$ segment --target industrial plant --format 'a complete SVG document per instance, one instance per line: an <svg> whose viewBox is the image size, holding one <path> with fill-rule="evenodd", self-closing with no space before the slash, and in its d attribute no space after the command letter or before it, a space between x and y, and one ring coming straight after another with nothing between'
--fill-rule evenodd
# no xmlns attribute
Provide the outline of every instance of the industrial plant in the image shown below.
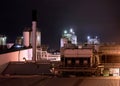
<svg viewBox="0 0 120 86"><path fill-rule="evenodd" d="M102 43L100 42L100 38L97 36L92 37L88 36L86 38L87 41L83 43L79 44L77 40L77 36L75 33L73 28L70 28L70 30L65 30L61 36L60 43L60 52L53 52L51 53L47 51L47 47L41 45L41 33L38 29L37 24L37 18L36 16L37 14L35 10L33 11L32 26L30 27L25 27L23 31L23 36L17 38L15 42L16 43L6 43L7 39L8 38L4 35L0 35L0 73L3 74L8 74L12 75L16 74L50 74L58 76L70 75L83 76L120 76L120 44L112 43Z"/></svg>

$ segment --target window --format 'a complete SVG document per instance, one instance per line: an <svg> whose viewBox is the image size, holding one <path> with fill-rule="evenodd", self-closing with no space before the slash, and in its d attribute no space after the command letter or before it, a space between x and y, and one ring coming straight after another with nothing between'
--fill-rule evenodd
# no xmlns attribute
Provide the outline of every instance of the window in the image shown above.
<svg viewBox="0 0 120 86"><path fill-rule="evenodd" d="M88 63L87 59L86 61L85 59L83 62L84 65L87 65Z"/></svg>

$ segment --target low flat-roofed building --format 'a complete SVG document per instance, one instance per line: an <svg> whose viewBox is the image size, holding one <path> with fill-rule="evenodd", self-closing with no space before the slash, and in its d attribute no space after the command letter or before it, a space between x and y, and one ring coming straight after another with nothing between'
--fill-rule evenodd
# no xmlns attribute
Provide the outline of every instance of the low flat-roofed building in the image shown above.
<svg viewBox="0 0 120 86"><path fill-rule="evenodd" d="M101 61L101 63L119 63L120 61L120 45L102 45L102 47L101 45L99 49L100 55L99 54Z"/></svg>
<svg viewBox="0 0 120 86"><path fill-rule="evenodd" d="M14 61L19 61L32 60L32 48L28 48L24 49L18 49L8 50L1 52L0 53L0 73L5 69L9 62Z"/></svg>
<svg viewBox="0 0 120 86"><path fill-rule="evenodd" d="M99 53L100 63L104 66L102 67L101 68L101 73L106 76L112 75L113 76L120 76L120 45L118 44L106 44L99 47ZM106 72L107 71L109 72Z"/></svg>
<svg viewBox="0 0 120 86"><path fill-rule="evenodd" d="M61 52L61 60L65 66L70 67L89 67L93 65L93 49L91 48L85 48L87 49L83 48L79 49L80 48L76 49L63 49Z"/></svg>

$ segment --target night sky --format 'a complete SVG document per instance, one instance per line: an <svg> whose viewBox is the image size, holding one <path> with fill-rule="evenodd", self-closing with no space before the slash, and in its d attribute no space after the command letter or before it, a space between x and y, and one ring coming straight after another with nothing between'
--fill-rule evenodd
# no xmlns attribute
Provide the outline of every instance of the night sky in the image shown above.
<svg viewBox="0 0 120 86"><path fill-rule="evenodd" d="M38 12L38 27L42 34L42 44L44 44L48 45L52 48L59 48L60 38L64 29L66 29L73 28L78 38L78 42L83 42L86 40L86 36L88 35L93 36L99 36L100 40L103 42L112 42L117 41L115 42L120 42L120 1L118 0L1 0L0 5L0 34L5 34L8 38L8 42L14 42L17 36L21 36L23 31L24 27L31 27L32 15L32 9L36 9Z"/></svg>

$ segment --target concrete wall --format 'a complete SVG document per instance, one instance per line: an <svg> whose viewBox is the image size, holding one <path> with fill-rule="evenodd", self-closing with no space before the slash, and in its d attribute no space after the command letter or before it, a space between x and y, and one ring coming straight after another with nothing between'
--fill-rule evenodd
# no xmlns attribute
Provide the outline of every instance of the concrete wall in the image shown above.
<svg viewBox="0 0 120 86"><path fill-rule="evenodd" d="M21 50L7 53L1 54L0 55L0 73L5 69L10 61L24 61L23 58L24 56L27 60L31 60L32 58L32 49L24 49L26 50Z"/></svg>
<svg viewBox="0 0 120 86"><path fill-rule="evenodd" d="M27 50L22 50L18 52L18 61L24 61L23 57L24 58L26 58L26 60L32 60L32 49L25 49Z"/></svg>

